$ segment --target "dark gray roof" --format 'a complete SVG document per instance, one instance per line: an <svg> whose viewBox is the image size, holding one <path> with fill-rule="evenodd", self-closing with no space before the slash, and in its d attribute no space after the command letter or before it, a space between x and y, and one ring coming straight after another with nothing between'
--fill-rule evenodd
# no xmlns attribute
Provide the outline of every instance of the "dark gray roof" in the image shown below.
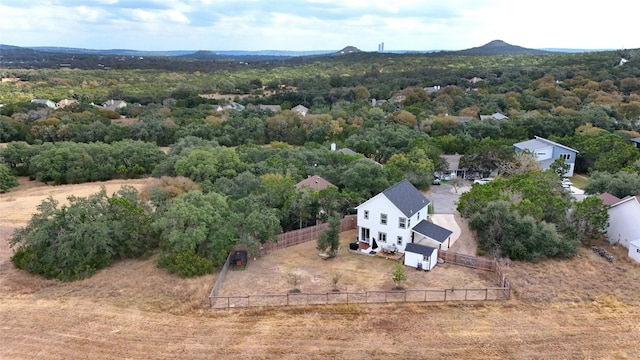
<svg viewBox="0 0 640 360"><path fill-rule="evenodd" d="M436 248L414 243L407 243L405 247L405 253L408 252L420 254L426 256L431 256L436 249Z"/></svg>
<svg viewBox="0 0 640 360"><path fill-rule="evenodd" d="M422 220L412 228L413 231L442 243L446 241L452 233L452 231L435 224L426 220Z"/></svg>
<svg viewBox="0 0 640 360"><path fill-rule="evenodd" d="M383 191L383 193L405 216L410 217L430 203L430 200L416 188L415 188L406 178Z"/></svg>
<svg viewBox="0 0 640 360"><path fill-rule="evenodd" d="M348 148L342 148L336 151L348 155L357 155L358 153Z"/></svg>

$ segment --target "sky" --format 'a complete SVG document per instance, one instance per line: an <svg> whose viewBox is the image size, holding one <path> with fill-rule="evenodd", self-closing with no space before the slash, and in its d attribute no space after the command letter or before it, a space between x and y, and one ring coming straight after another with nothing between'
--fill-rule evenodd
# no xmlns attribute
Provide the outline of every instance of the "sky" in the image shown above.
<svg viewBox="0 0 640 360"><path fill-rule="evenodd" d="M0 0L0 44L20 46L55 46L97 49L174 50L291 50L295 51L336 50L352 45L364 51L376 51L382 42L386 51L415 50L459 50L483 45L493 40L502 40L508 43L529 48L616 49L640 48L640 38L637 34L637 11L640 5L628 0L611 0L604 2L575 0L273 0Z"/></svg>

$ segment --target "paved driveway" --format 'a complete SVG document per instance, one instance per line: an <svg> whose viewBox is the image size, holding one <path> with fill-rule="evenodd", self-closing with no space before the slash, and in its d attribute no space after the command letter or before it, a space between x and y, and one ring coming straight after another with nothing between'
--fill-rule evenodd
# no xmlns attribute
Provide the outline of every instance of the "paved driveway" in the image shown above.
<svg viewBox="0 0 640 360"><path fill-rule="evenodd" d="M434 212L437 214L453 214L457 213L457 203L459 198L462 193L469 190L469 187L459 187L457 193L456 193L451 185L447 184L440 185L433 185L430 190L426 194L427 198L434 204Z"/></svg>

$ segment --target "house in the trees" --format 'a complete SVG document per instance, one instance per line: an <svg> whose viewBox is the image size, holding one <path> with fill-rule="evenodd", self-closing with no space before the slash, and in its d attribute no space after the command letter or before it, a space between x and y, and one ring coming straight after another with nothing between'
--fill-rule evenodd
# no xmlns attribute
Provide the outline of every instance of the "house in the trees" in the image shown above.
<svg viewBox="0 0 640 360"><path fill-rule="evenodd" d="M336 186L327 180L317 175L313 175L306 178L299 182L295 186L298 191L306 189L310 189L315 191L319 191L325 189L329 187L337 188Z"/></svg>
<svg viewBox="0 0 640 360"><path fill-rule="evenodd" d="M508 119L508 117L501 113L497 112L490 115L480 115L480 120L487 120L491 119L498 120L503 120Z"/></svg>
<svg viewBox="0 0 640 360"><path fill-rule="evenodd" d="M57 106L58 105L54 102L50 100L46 99L32 99L30 102L34 104L44 105L45 106L51 108L56 108Z"/></svg>
<svg viewBox="0 0 640 360"><path fill-rule="evenodd" d="M291 109L292 111L296 112L304 117L305 117L308 112L309 112L309 108L306 107L300 104L296 106Z"/></svg>
<svg viewBox="0 0 640 360"><path fill-rule="evenodd" d="M640 196L628 196L610 205L608 210L609 216L609 225L607 229L607 236L610 242L614 243L618 243L627 248L631 248L631 242L635 241L640 239Z"/></svg>
<svg viewBox="0 0 640 360"><path fill-rule="evenodd" d="M474 178L479 176L479 173L477 171L469 170L460 166L461 155L455 154L451 154L447 155L441 155L448 165L446 170L437 173L437 175L441 176L443 179L448 180L455 178Z"/></svg>
<svg viewBox="0 0 640 360"><path fill-rule="evenodd" d="M57 105L58 108L64 108L68 106L72 106L77 105L79 104L78 100L72 99L63 99L58 102Z"/></svg>
<svg viewBox="0 0 640 360"><path fill-rule="evenodd" d="M245 108L245 106L236 102L230 101L226 106L225 104L223 108L226 110L230 110L243 111Z"/></svg>
<svg viewBox="0 0 640 360"><path fill-rule="evenodd" d="M260 104L256 107L260 110L268 111L277 112L281 111L281 106L279 105L270 105Z"/></svg>
<svg viewBox="0 0 640 360"><path fill-rule="evenodd" d="M103 103L102 102L102 107L113 111L117 111L127 106L129 104L123 100L116 100L110 99Z"/></svg>
<svg viewBox="0 0 640 360"><path fill-rule="evenodd" d="M566 146L535 135L534 139L532 139L514 144L515 152L528 151L536 157L539 165L542 170L547 170L556 159L561 158L564 160L565 164L569 165L569 170L563 175L569 177L573 176L576 157L579 151Z"/></svg>
<svg viewBox="0 0 640 360"><path fill-rule="evenodd" d="M435 267L437 263L438 249L436 248L420 244L412 243L408 243L405 248L404 259L404 265L427 271Z"/></svg>
<svg viewBox="0 0 640 360"><path fill-rule="evenodd" d="M634 138L630 139L630 140L634 145L636 148L640 149L640 137L638 137Z"/></svg>
<svg viewBox="0 0 640 360"><path fill-rule="evenodd" d="M431 203L429 199L411 184L408 180L404 179L371 198L357 207L358 241L374 252L387 249L393 249L394 251L405 252L406 245L414 242L414 227L424 221L428 220Z"/></svg>

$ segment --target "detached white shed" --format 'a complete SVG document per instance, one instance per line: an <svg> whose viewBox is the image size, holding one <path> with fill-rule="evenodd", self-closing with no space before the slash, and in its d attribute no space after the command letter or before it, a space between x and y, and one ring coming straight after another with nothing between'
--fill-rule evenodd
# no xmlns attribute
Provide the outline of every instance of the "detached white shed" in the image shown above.
<svg viewBox="0 0 640 360"><path fill-rule="evenodd" d="M637 239L630 242L629 241L629 245L628 256L637 262L640 263L640 239Z"/></svg>
<svg viewBox="0 0 640 360"><path fill-rule="evenodd" d="M407 243L405 248L404 259L404 265L425 270L426 271L430 270L437 265L437 257L438 249L436 248L414 243Z"/></svg>

